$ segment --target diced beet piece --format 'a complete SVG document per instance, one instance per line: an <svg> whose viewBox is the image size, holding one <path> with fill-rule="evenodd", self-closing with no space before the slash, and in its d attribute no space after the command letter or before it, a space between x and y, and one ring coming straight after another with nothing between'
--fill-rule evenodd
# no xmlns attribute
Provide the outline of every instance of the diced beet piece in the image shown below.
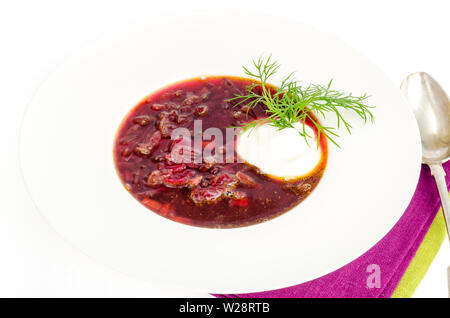
<svg viewBox="0 0 450 318"><path fill-rule="evenodd" d="M155 131L152 135L147 143L140 143L135 147L134 152L137 156L143 157L145 158L149 157L154 149L155 149L159 146L161 139L161 135L159 131Z"/></svg>
<svg viewBox="0 0 450 318"><path fill-rule="evenodd" d="M194 224L194 221L191 219L184 217L177 216L175 215L171 215L170 218L171 219L177 222L183 223L186 224Z"/></svg>
<svg viewBox="0 0 450 318"><path fill-rule="evenodd" d="M161 155L158 155L154 157L153 156L152 161L157 162L163 162L165 160L165 156Z"/></svg>
<svg viewBox="0 0 450 318"><path fill-rule="evenodd" d="M173 141L170 147L170 153L168 158L167 159L172 162L177 163L190 163L194 161L194 153L191 144L191 140L189 139L184 138L180 138Z"/></svg>
<svg viewBox="0 0 450 318"><path fill-rule="evenodd" d="M154 200L149 198L146 198L141 201L141 202L146 206L152 210L157 212L161 208L162 204Z"/></svg>
<svg viewBox="0 0 450 318"><path fill-rule="evenodd" d="M221 173L214 176L211 181L211 185L216 186L234 186L237 184L237 180L236 177L230 174L226 173Z"/></svg>
<svg viewBox="0 0 450 318"><path fill-rule="evenodd" d="M222 199L224 193L224 189L220 187L213 187L203 188L195 187L191 192L190 197L192 201L196 204L214 203Z"/></svg>
<svg viewBox="0 0 450 318"><path fill-rule="evenodd" d="M183 102L183 105L192 105L199 102L200 100L199 96L195 95L192 93L188 93L186 98Z"/></svg>
<svg viewBox="0 0 450 318"><path fill-rule="evenodd" d="M233 117L236 119L240 119L242 117L243 113L240 111L234 111L233 113Z"/></svg>
<svg viewBox="0 0 450 318"><path fill-rule="evenodd" d="M186 170L181 173L173 175L170 175L164 178L164 184L168 187L177 188L181 188L186 186L194 174L191 170Z"/></svg>
<svg viewBox="0 0 450 318"><path fill-rule="evenodd" d="M172 121L176 119L177 115L177 111L176 110L173 110L169 111L164 111L159 113L158 116L159 119L166 119L170 121Z"/></svg>
<svg viewBox="0 0 450 318"><path fill-rule="evenodd" d="M171 153L165 155L165 159L166 163L172 165L170 164L174 164L178 163L183 162L182 160L178 160L178 157L174 156L173 157Z"/></svg>
<svg viewBox="0 0 450 318"><path fill-rule="evenodd" d="M178 147L182 145L190 146L191 142L191 141L182 137L179 137L179 138L172 140L171 144L170 145L169 150L173 150L177 145Z"/></svg>
<svg viewBox="0 0 450 318"><path fill-rule="evenodd" d="M173 94L174 97L181 97L183 94L183 90L176 90Z"/></svg>
<svg viewBox="0 0 450 318"><path fill-rule="evenodd" d="M240 183L247 186L252 187L256 186L257 183L256 182L254 179L241 171L238 171L236 174L236 176Z"/></svg>
<svg viewBox="0 0 450 318"><path fill-rule="evenodd" d="M132 134L133 134L137 133L140 128L140 126L141 125L136 124L132 125L128 130L127 133L131 135Z"/></svg>
<svg viewBox="0 0 450 318"><path fill-rule="evenodd" d="M149 157L151 154L151 149L148 144L140 143L135 147L134 152L137 156L142 157Z"/></svg>
<svg viewBox="0 0 450 318"><path fill-rule="evenodd" d="M241 107L241 111L244 113L246 118L248 118L248 116L250 116L256 119L257 117L255 111L252 109L253 108L247 105L245 105Z"/></svg>
<svg viewBox="0 0 450 318"><path fill-rule="evenodd" d="M180 109L182 113L187 114L191 114L193 109L191 105L185 105L180 108Z"/></svg>
<svg viewBox="0 0 450 318"><path fill-rule="evenodd" d="M133 122L141 126L145 126L149 124L151 121L151 120L150 116L146 115L141 115L134 117Z"/></svg>
<svg viewBox="0 0 450 318"><path fill-rule="evenodd" d="M192 117L189 115L178 115L177 118L177 123L180 124L181 124L185 125L192 122Z"/></svg>
<svg viewBox="0 0 450 318"><path fill-rule="evenodd" d="M245 105L241 107L241 111L245 113L248 113L249 112L251 108L247 105Z"/></svg>
<svg viewBox="0 0 450 318"><path fill-rule="evenodd" d="M200 90L199 94L202 101L206 101L209 97L211 95L211 91L208 88L204 87Z"/></svg>
<svg viewBox="0 0 450 318"><path fill-rule="evenodd" d="M146 190L141 192L137 192L136 195L139 199L149 198L153 198L153 197L165 192L167 192L169 189L166 187L162 186L160 187L149 189Z"/></svg>
<svg viewBox="0 0 450 318"><path fill-rule="evenodd" d="M303 183L299 184L289 184L282 187L291 191L295 194L299 196L304 195L310 192L312 188L311 184L307 183Z"/></svg>
<svg viewBox="0 0 450 318"><path fill-rule="evenodd" d="M124 173L124 179L129 182L130 181L133 179L133 173L131 171L127 170L125 170Z"/></svg>
<svg viewBox="0 0 450 318"><path fill-rule="evenodd" d="M217 167L212 168L210 171L211 174L213 175L217 174L220 170L220 168L216 166Z"/></svg>
<svg viewBox="0 0 450 318"><path fill-rule="evenodd" d="M171 171L173 173L177 173L182 171L186 169L186 165L184 164L174 164L176 165L171 165L167 166L167 169Z"/></svg>
<svg viewBox="0 0 450 318"><path fill-rule="evenodd" d="M186 163L187 167L188 167L192 169L199 169L200 165L201 166L200 164L192 163Z"/></svg>
<svg viewBox="0 0 450 318"><path fill-rule="evenodd" d="M121 155L124 157L128 157L131 153L130 149L127 147L126 147L122 150Z"/></svg>
<svg viewBox="0 0 450 318"><path fill-rule="evenodd" d="M167 216L171 208L170 204L166 203L167 204L163 204L161 208L159 209L158 213L163 216Z"/></svg>
<svg viewBox="0 0 450 318"><path fill-rule="evenodd" d="M208 112L208 106L206 105L198 105L195 110L195 113L199 116L206 116Z"/></svg>
<svg viewBox="0 0 450 318"><path fill-rule="evenodd" d="M158 114L159 119L160 119L157 125L159 130L161 133L163 137L170 137L173 130L178 127L177 123L176 123L178 116L177 111L173 110L169 112L164 111Z"/></svg>
<svg viewBox="0 0 450 318"><path fill-rule="evenodd" d="M164 179L164 177L160 170L154 170L149 176L147 180L147 184L151 186L159 185L163 183Z"/></svg>
<svg viewBox="0 0 450 318"><path fill-rule="evenodd" d="M166 105L162 104L158 104L156 103L151 106L152 110L153 110L157 111L166 109Z"/></svg>
<svg viewBox="0 0 450 318"><path fill-rule="evenodd" d="M173 130L177 128L178 127L174 124L166 120L163 120L159 121L158 127L163 137L170 137Z"/></svg>
<svg viewBox="0 0 450 318"><path fill-rule="evenodd" d="M139 183L140 177L140 172L138 171L134 173L133 182L134 185L137 185Z"/></svg>
<svg viewBox="0 0 450 318"><path fill-rule="evenodd" d="M230 197L235 200L241 200L247 198L247 196L244 192L238 191L231 191L231 193Z"/></svg>
<svg viewBox="0 0 450 318"><path fill-rule="evenodd" d="M234 87L234 86L233 82L229 79L227 78L223 78L222 81L226 86L230 87Z"/></svg>
<svg viewBox="0 0 450 318"><path fill-rule="evenodd" d="M162 137L160 132L159 131L155 131L150 138L149 143L149 145L152 151L153 150L157 148L155 147L158 147L161 141Z"/></svg>
<svg viewBox="0 0 450 318"><path fill-rule="evenodd" d="M248 199L246 196L245 198L239 199L232 199L229 201L230 205L230 206L234 206L243 208L248 206Z"/></svg>
<svg viewBox="0 0 450 318"><path fill-rule="evenodd" d="M216 162L217 161L213 158L215 157L208 156L210 157L203 158L203 165L206 170L208 170L215 166Z"/></svg>
<svg viewBox="0 0 450 318"><path fill-rule="evenodd" d="M181 107L182 106L176 103L169 103L166 105L166 109L169 110L179 110Z"/></svg>
<svg viewBox="0 0 450 318"><path fill-rule="evenodd" d="M129 134L131 135L126 135L119 140L119 144L122 145L128 145L139 137L138 136L137 134Z"/></svg>
<svg viewBox="0 0 450 318"><path fill-rule="evenodd" d="M203 178L200 183L200 186L204 188L208 187L210 184L210 180L209 180L205 178Z"/></svg>
<svg viewBox="0 0 450 318"><path fill-rule="evenodd" d="M193 188L200 184L203 178L201 175L198 175L194 177L189 180L187 184L187 187L192 188Z"/></svg>

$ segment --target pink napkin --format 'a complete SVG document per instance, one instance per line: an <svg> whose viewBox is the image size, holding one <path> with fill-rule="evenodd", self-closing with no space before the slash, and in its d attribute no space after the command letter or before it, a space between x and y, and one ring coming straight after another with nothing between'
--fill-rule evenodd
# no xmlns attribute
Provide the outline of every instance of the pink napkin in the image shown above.
<svg viewBox="0 0 450 318"><path fill-rule="evenodd" d="M415 193L408 207L399 221L384 238L364 254L345 266L331 273L317 279L301 284L290 287L275 290L245 294L214 295L217 297L230 298L281 297L290 297L301 298L305 297L318 298L347 298L390 297L393 293L410 263L435 217L440 207L440 201L434 179L431 175L428 166L422 165L420 177ZM446 173L447 186L450 182L450 161L443 165Z"/></svg>

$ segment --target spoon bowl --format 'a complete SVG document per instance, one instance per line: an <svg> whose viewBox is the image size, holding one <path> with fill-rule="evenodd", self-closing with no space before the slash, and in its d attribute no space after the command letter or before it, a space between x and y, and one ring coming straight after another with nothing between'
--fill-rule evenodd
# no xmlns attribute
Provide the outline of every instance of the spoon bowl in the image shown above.
<svg viewBox="0 0 450 318"><path fill-rule="evenodd" d="M419 128L421 137L423 162L428 164L446 162L450 157L450 100L439 84L428 74L424 72L418 72L408 76L401 85L401 89L415 115Z"/></svg>

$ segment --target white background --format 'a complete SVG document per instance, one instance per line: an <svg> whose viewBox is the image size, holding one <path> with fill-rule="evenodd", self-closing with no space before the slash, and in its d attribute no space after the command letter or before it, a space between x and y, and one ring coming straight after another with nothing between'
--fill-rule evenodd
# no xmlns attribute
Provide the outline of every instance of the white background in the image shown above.
<svg viewBox="0 0 450 318"><path fill-rule="evenodd" d="M52 230L36 210L28 196L20 175L17 152L18 133L22 116L27 104L42 82L71 52L114 27L136 20L149 19L154 15L167 14L174 10L217 8L227 8L237 10L254 10L293 18L301 22L310 24L343 40L364 53L383 69L394 82L400 84L403 78L411 72L426 71L433 75L446 90L450 92L450 48L449 41L450 25L448 1L316 1L232 1L111 1L10 1L0 0L0 136L1 140L0 165L0 296L69 297L109 296L160 297L204 297L209 295L185 290L170 290L160 286L154 286L126 277L92 261L86 256L75 250ZM446 268L450 261L450 248L446 240L414 297L447 297ZM250 24L247 30L243 30L243 37L257 31Z"/></svg>

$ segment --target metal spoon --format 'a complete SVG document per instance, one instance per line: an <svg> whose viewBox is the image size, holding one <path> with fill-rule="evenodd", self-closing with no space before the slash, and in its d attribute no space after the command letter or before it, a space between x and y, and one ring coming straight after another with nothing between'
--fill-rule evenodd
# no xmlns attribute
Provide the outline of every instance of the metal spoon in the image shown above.
<svg viewBox="0 0 450 318"><path fill-rule="evenodd" d="M443 163L450 159L450 102L448 97L439 84L428 74L423 72L410 74L401 85L401 89L415 115L419 127L422 144L422 159L423 163L428 164L435 179L439 193L448 234L450 239L450 201L445 179L446 174L442 166ZM450 297L450 266L448 269L449 297Z"/></svg>

